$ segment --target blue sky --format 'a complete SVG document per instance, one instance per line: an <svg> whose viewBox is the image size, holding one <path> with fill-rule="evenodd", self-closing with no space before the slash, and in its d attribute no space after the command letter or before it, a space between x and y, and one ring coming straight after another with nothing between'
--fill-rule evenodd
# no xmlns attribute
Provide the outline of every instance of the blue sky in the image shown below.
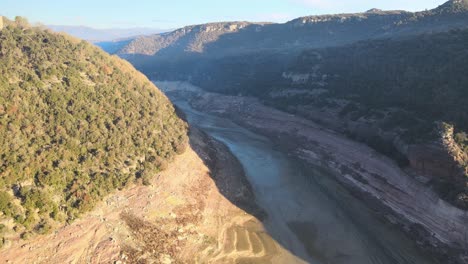
<svg viewBox="0 0 468 264"><path fill-rule="evenodd" d="M181 27L187 25L219 21L232 21L237 20L283 22L301 16L321 14L359 12L374 8L378 8L386 10L395 9L414 11L435 8L446 0L314 0L231 0L227 1L217 0L123 0L0 0L0 14L12 18L17 15L25 16L32 22L40 22L44 24L67 25L82 25L100 28L152 27L165 29Z"/></svg>

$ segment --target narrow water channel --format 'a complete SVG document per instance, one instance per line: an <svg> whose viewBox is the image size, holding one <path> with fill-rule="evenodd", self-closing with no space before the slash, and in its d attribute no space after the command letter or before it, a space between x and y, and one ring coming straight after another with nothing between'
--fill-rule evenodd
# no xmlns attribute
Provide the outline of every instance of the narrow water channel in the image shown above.
<svg viewBox="0 0 468 264"><path fill-rule="evenodd" d="M269 234L293 256L297 263L366 264L437 263L423 254L402 233L378 219L363 203L356 199L334 181L332 176L320 171L307 169L274 148L274 144L266 138L251 132L226 119L199 112L191 108L187 102L182 100L173 101L187 116L188 122L200 128L213 137L227 145L234 155L239 159L254 190L258 204L266 210L268 217L263 223Z"/></svg>

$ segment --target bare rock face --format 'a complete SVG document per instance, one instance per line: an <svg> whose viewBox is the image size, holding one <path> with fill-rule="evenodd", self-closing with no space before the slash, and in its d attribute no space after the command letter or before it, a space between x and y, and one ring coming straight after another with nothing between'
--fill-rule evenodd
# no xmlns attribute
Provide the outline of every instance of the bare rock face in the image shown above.
<svg viewBox="0 0 468 264"><path fill-rule="evenodd" d="M203 51L206 45L219 39L223 35L237 32L253 24L248 22L222 22L218 23L211 23L199 25L189 26L179 29L169 33L160 34L149 36L144 36L134 39L118 52L120 55L127 54L133 54L154 55L161 52L162 50L167 49L178 52L194 52L199 53Z"/></svg>
<svg viewBox="0 0 468 264"><path fill-rule="evenodd" d="M460 147L455 141L454 138L454 126L445 124L441 124L440 123L439 128L441 132L441 137L442 143L446 149L450 154L453 158L454 161L461 167L468 162L468 156Z"/></svg>
<svg viewBox="0 0 468 264"><path fill-rule="evenodd" d="M0 30L2 30L4 25L3 24L3 16L0 16Z"/></svg>
<svg viewBox="0 0 468 264"><path fill-rule="evenodd" d="M438 127L440 136L438 140L432 143L417 145L411 145L409 146L407 155L410 162L411 167L431 177L444 177L450 179L462 179L466 173L463 166L468 160L467 156L460 148L453 138L454 132L454 127L446 124L439 124Z"/></svg>
<svg viewBox="0 0 468 264"><path fill-rule="evenodd" d="M457 165L454 161L452 157L443 146L436 144L425 144L421 145L409 145L408 150L407 156L411 167L425 175L435 178L439 177L443 177L450 178L457 173Z"/></svg>
<svg viewBox="0 0 468 264"><path fill-rule="evenodd" d="M441 122L438 126L440 136L438 140L432 143L421 145L413 145L409 146L407 156L410 162L412 168L440 183L451 183L452 185L449 189L446 185L441 192L446 193L445 197L453 201L458 206L462 208L468 209L468 195L467 191L468 183L468 159L467 155L459 146L455 141L453 136L454 132L453 126Z"/></svg>

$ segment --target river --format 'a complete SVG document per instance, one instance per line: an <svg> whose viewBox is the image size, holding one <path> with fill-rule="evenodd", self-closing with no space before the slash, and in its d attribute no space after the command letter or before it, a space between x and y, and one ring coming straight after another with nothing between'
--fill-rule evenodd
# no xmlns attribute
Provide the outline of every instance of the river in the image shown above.
<svg viewBox="0 0 468 264"><path fill-rule="evenodd" d="M360 201L355 198L329 175L319 170L307 169L279 151L269 139L247 130L226 119L196 111L184 100L172 100L186 115L189 123L202 129L211 136L224 143L242 164L255 193L258 204L267 212L268 216L263 224L271 237L291 255L291 263L307 263L356 264L437 263L419 251L409 239L396 228L389 225L379 219Z"/></svg>

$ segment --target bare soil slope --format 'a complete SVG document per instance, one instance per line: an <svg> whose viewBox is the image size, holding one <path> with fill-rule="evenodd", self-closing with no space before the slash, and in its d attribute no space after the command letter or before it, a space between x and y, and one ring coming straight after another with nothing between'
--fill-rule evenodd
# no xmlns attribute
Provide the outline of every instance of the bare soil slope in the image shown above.
<svg viewBox="0 0 468 264"><path fill-rule="evenodd" d="M168 169L154 177L150 186L135 186L111 195L94 210L79 220L58 230L54 234L36 237L26 241L15 241L0 251L0 263L7 263L181 263L268 263L282 255L283 249L266 233L258 219L231 202L237 203L259 217L263 217L262 210L255 205L253 194L243 174L243 170L238 161L233 157L225 146L209 138L197 130L192 128L191 137L191 148L175 159ZM221 161L223 166L218 166Z"/></svg>

